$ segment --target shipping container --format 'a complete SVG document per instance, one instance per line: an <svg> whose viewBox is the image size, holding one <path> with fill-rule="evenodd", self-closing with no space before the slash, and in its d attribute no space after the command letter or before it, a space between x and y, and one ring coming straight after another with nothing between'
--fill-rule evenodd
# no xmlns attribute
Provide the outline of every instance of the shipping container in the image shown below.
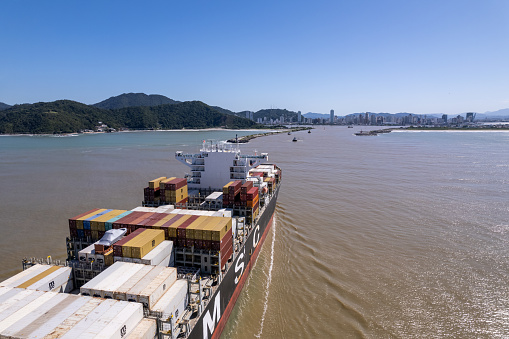
<svg viewBox="0 0 509 339"><path fill-rule="evenodd" d="M159 266L154 266L150 271L127 292L126 296L128 301L135 302L139 302L139 297L142 292L149 284L151 282L159 276L159 274L166 268Z"/></svg>
<svg viewBox="0 0 509 339"><path fill-rule="evenodd" d="M177 269L172 267L164 267L160 274L151 281L138 295L138 301L142 303L146 307L150 310L167 290L169 288L174 284L177 279ZM160 265L155 267L161 267Z"/></svg>
<svg viewBox="0 0 509 339"><path fill-rule="evenodd" d="M60 338L77 324L81 321L89 314L94 310L104 301L103 299L86 297L80 297L86 300L86 303L77 310L70 315L65 318L63 316L60 320L63 320L46 335L45 334L44 339L53 339ZM56 321L59 320L57 317Z"/></svg>
<svg viewBox="0 0 509 339"><path fill-rule="evenodd" d="M87 230L91 230L91 220L92 220L109 212L113 210L110 209L100 209L94 215L90 216L84 220L83 221L83 229Z"/></svg>
<svg viewBox="0 0 509 339"><path fill-rule="evenodd" d="M1 282L0 283L0 287L15 287L24 282L36 276L44 271L48 269L48 265L37 264L32 266L25 270Z"/></svg>
<svg viewBox="0 0 509 339"><path fill-rule="evenodd" d="M165 189L165 184L175 179L176 179L176 177L172 177L170 178L166 178L168 179L161 180L160 185L159 184L160 189Z"/></svg>
<svg viewBox="0 0 509 339"><path fill-rule="evenodd" d="M47 336L54 331L60 326L62 326L67 319L73 316L88 303L89 303L93 298L74 295L72 295L68 298L54 307L43 316L28 323L27 326L12 336L18 338L42 338Z"/></svg>
<svg viewBox="0 0 509 339"><path fill-rule="evenodd" d="M10 314L11 309L8 310L10 315L0 320L0 332L3 338L9 338L15 333L23 329L27 324L27 319L36 319L42 316L52 308L67 298L73 298L69 294L50 292L44 292L40 296L16 311ZM2 312L4 316L6 312Z"/></svg>
<svg viewBox="0 0 509 339"><path fill-rule="evenodd" d="M72 273L72 268L68 267L52 266L54 267L58 267L58 269L43 277L41 279L26 287L28 289L32 289L36 290L58 292L69 293L73 290Z"/></svg>
<svg viewBox="0 0 509 339"><path fill-rule="evenodd" d="M166 177L159 177L159 178L149 181L149 187L153 189L155 188L159 188L159 185L161 181L167 179Z"/></svg>
<svg viewBox="0 0 509 339"><path fill-rule="evenodd" d="M106 316L113 306L118 303L122 303L119 301L109 300L105 300L85 315L81 320L76 323L64 333L58 337L64 339L76 339L88 329L91 325L97 321L100 321L101 318Z"/></svg>
<svg viewBox="0 0 509 339"><path fill-rule="evenodd" d="M117 279L116 279L106 286L101 286L101 297L109 299L113 299L116 291L133 276L146 266L145 265L133 264L128 264L121 275L118 275Z"/></svg>
<svg viewBox="0 0 509 339"><path fill-rule="evenodd" d="M133 212L131 211L127 211L123 213L106 221L105 224L105 231L113 229L113 223L127 216Z"/></svg>
<svg viewBox="0 0 509 339"><path fill-rule="evenodd" d="M95 260L95 248L94 244L93 244L78 252L78 260L81 262L86 263L90 263L94 258Z"/></svg>
<svg viewBox="0 0 509 339"><path fill-rule="evenodd" d="M96 338L121 339L125 338L126 335L129 335L143 318L143 308L141 304L128 303L128 305L110 321L106 327L96 336ZM125 302L119 301L117 301L123 303Z"/></svg>
<svg viewBox="0 0 509 339"><path fill-rule="evenodd" d="M84 217L97 211L98 210L97 208L81 214L69 219L69 227L72 228L77 228L77 220ZM81 227L79 228L83 229L83 226L82 221L85 219L81 219Z"/></svg>
<svg viewBox="0 0 509 339"><path fill-rule="evenodd" d="M191 215L188 219L178 226L177 231L177 238L180 239L186 239L186 228L199 218L199 216L193 215Z"/></svg>
<svg viewBox="0 0 509 339"><path fill-rule="evenodd" d="M80 287L80 294L87 296L93 296L92 290L98 288L96 289L100 289L102 285L106 286L111 281L116 278L117 272L121 272L126 266L124 265L129 265L122 262L116 262L98 275Z"/></svg>
<svg viewBox="0 0 509 339"><path fill-rule="evenodd" d="M84 229L84 221L90 217L91 217L105 210L106 209L94 209L90 211L88 211L90 212L78 218L76 218L76 228L79 229Z"/></svg>
<svg viewBox="0 0 509 339"><path fill-rule="evenodd" d="M182 316L188 304L188 285L187 280L179 279L168 289L150 311L150 315L166 320L171 317L173 317L173 321L175 326ZM169 331L168 325L164 324L163 331Z"/></svg>
<svg viewBox="0 0 509 339"><path fill-rule="evenodd" d="M160 266L168 266L170 261L173 254L173 242L171 241L165 240L141 259L141 263L147 265L160 265L167 257L169 262Z"/></svg>
<svg viewBox="0 0 509 339"><path fill-rule="evenodd" d="M137 237L124 246L131 246L131 257L140 259L146 255L158 245L165 240L164 230L146 230Z"/></svg>
<svg viewBox="0 0 509 339"><path fill-rule="evenodd" d="M106 230L105 226L105 222L126 212L126 210L111 210L111 211L100 216L92 220L91 221L91 230L101 231L105 231Z"/></svg>
<svg viewBox="0 0 509 339"><path fill-rule="evenodd" d="M140 216L145 215L146 212L133 212L129 214L113 223L113 228L115 229L124 228L128 228L132 221L138 219Z"/></svg>
<svg viewBox="0 0 509 339"><path fill-rule="evenodd" d="M127 301L127 295L128 291L132 288L145 276L153 269L153 266L141 265L141 269L124 282L121 286L116 289L113 294L113 298L117 300L122 300Z"/></svg>
<svg viewBox="0 0 509 339"><path fill-rule="evenodd" d="M156 335L157 329L157 324L155 319L143 318L140 322L134 329L126 338L127 339L154 339Z"/></svg>
<svg viewBox="0 0 509 339"><path fill-rule="evenodd" d="M121 257L123 252L122 250L122 246L141 233L146 229L141 228L136 230L132 233L113 244L113 250L114 256L119 256Z"/></svg>

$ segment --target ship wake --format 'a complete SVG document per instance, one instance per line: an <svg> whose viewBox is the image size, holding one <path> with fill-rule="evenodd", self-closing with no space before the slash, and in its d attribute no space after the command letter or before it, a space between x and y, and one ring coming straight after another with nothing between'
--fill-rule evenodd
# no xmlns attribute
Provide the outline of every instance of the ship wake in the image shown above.
<svg viewBox="0 0 509 339"><path fill-rule="evenodd" d="M255 336L260 339L263 331L264 322L268 307L269 293L269 289L271 282L272 278L272 274L274 262L274 249L276 232L277 217L275 213L272 229L271 255L269 269L267 276L267 280L265 290L265 294L263 311L261 319L260 328L259 332Z"/></svg>

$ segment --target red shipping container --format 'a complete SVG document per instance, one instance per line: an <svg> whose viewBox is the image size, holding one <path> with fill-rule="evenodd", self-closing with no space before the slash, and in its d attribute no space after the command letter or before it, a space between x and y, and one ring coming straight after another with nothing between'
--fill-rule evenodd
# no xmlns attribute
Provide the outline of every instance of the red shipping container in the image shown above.
<svg viewBox="0 0 509 339"><path fill-rule="evenodd" d="M233 249L231 246L226 252L222 252L221 255L221 269L224 269L226 263L233 253Z"/></svg>
<svg viewBox="0 0 509 339"><path fill-rule="evenodd" d="M165 183L164 186L165 189L175 191L187 185L187 179L183 178L177 178Z"/></svg>
<svg viewBox="0 0 509 339"><path fill-rule="evenodd" d="M136 230L127 236L126 236L115 243L113 245L113 252L114 256L122 256L122 245L123 245L145 230L146 229L141 228L137 230Z"/></svg>
<svg viewBox="0 0 509 339"><path fill-rule="evenodd" d="M186 239L177 239L177 247L182 248L186 247Z"/></svg>
<svg viewBox="0 0 509 339"><path fill-rule="evenodd" d="M178 226L177 231L177 238L180 239L184 239L186 238L186 234L185 230L190 224L196 220L199 216L196 216L194 215L192 216L180 225Z"/></svg>
<svg viewBox="0 0 509 339"><path fill-rule="evenodd" d="M78 236L78 234L77 229L71 229L70 232L70 237L73 238L77 238Z"/></svg>
<svg viewBox="0 0 509 339"><path fill-rule="evenodd" d="M253 186L253 182L251 181L246 181L241 187L241 194L244 193L244 194L248 192Z"/></svg>
<svg viewBox="0 0 509 339"><path fill-rule="evenodd" d="M217 251L221 250L221 249L228 241L232 239L232 229L230 229L221 240L222 241L211 241L211 249Z"/></svg>
<svg viewBox="0 0 509 339"><path fill-rule="evenodd" d="M76 227L76 220L87 215L88 214L90 214L99 210L98 207L87 212L81 214L69 219L69 226L74 225L75 229Z"/></svg>

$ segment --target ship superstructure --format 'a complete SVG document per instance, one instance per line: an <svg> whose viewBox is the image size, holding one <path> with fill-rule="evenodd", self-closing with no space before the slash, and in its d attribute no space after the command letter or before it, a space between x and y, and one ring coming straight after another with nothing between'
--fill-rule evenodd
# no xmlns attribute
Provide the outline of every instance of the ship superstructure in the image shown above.
<svg viewBox="0 0 509 339"><path fill-rule="evenodd" d="M81 296L70 299L41 294L37 297L54 300L54 304L47 304L43 310L34 305L37 314L56 315L44 323L28 312L25 317L15 317L16 323L7 333L13 338L50 337L53 332L63 336L78 335L85 338L108 338L144 337L173 338L218 338L221 333L254 263L271 225L282 177L281 169L273 164L268 164L268 154L242 155L238 145L204 141L199 153L187 154L176 152L175 158L192 168L187 178L161 177L150 181L144 192L142 205L131 210L93 209L68 220L70 235L67 239L68 258L65 271L58 266L37 264L37 260L24 260L24 272L0 284L0 307L5 303L31 303L22 298L23 288L38 289L47 293L68 292L74 288L80 288ZM132 320L128 323L104 310L99 317L96 308L109 308L119 309ZM67 308L68 319L57 311L64 307L63 301L76 304L76 309ZM93 331L81 323L70 320L76 318L76 312L89 323ZM0 313L0 336L6 327ZM2 298L3 293L17 295L16 299ZM58 271L58 284L53 277L57 275Z"/></svg>
<svg viewBox="0 0 509 339"><path fill-rule="evenodd" d="M221 142L208 141L204 141L199 153L193 154L185 154L180 151L176 152L175 158L191 168L191 174L188 180L188 185L190 189L199 189L220 190L229 180L246 180L248 177L249 170L268 160L268 153L262 153L259 155L242 155L238 145Z"/></svg>

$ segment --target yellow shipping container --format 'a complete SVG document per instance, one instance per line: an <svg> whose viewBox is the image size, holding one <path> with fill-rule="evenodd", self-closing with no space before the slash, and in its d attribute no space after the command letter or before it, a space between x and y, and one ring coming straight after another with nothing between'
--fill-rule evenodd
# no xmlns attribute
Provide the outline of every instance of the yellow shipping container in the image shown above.
<svg viewBox="0 0 509 339"><path fill-rule="evenodd" d="M142 258L157 246L165 240L165 235L163 230L146 230L135 238L139 238L135 243L131 245L131 257L140 259Z"/></svg>
<svg viewBox="0 0 509 339"><path fill-rule="evenodd" d="M77 229L83 229L83 221L100 213L106 211L106 209L100 209L96 211L95 211L77 219L76 218L76 223Z"/></svg>
<svg viewBox="0 0 509 339"><path fill-rule="evenodd" d="M152 189L156 188L160 186L160 183L161 181L166 179L166 177L159 177L159 178L149 181L149 188L153 188Z"/></svg>
<svg viewBox="0 0 509 339"><path fill-rule="evenodd" d="M113 265L114 261L113 250L113 248L110 248L109 250L104 253L104 264L107 266Z"/></svg>
<svg viewBox="0 0 509 339"><path fill-rule="evenodd" d="M199 239L201 238L197 238L196 234L198 229L200 229L209 222L211 217L209 216L200 216L194 221L186 228L186 239ZM200 234L201 236L201 232L200 230Z"/></svg>
<svg viewBox="0 0 509 339"><path fill-rule="evenodd" d="M153 225L153 228L158 229L160 229L162 225L176 216L176 214L169 214L163 218Z"/></svg>
<svg viewBox="0 0 509 339"><path fill-rule="evenodd" d="M212 241L219 241L225 236L229 229L231 229L232 225L232 219L230 218L221 218L225 220L223 220L216 225L211 231L211 235Z"/></svg>
<svg viewBox="0 0 509 339"><path fill-rule="evenodd" d="M176 238L177 236L177 228L191 217L191 215L184 215L176 221L170 225L168 227L168 234L170 238Z"/></svg>
<svg viewBox="0 0 509 339"><path fill-rule="evenodd" d="M229 183L224 186L223 187L223 194L227 195L228 193L228 188L233 182L234 181L230 181Z"/></svg>
<svg viewBox="0 0 509 339"><path fill-rule="evenodd" d="M91 225L91 230L94 231L105 231L105 222L127 211L125 210L113 210L96 218L90 221Z"/></svg>
<svg viewBox="0 0 509 339"><path fill-rule="evenodd" d="M172 180L176 179L176 177L172 177L162 180L161 181L159 185L160 189L165 189L164 184L165 184Z"/></svg>
<svg viewBox="0 0 509 339"><path fill-rule="evenodd" d="M212 240L212 230L214 230L219 223L223 222L224 217L209 217L212 218L208 224L201 229L202 236L201 240L208 240L208 241Z"/></svg>

